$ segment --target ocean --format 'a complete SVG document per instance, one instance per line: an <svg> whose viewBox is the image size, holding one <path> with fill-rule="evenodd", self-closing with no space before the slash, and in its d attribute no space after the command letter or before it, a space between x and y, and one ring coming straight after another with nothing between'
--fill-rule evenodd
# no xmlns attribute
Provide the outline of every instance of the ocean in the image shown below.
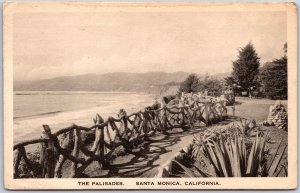
<svg viewBox="0 0 300 193"><path fill-rule="evenodd" d="M128 114L140 110L149 105L153 104L155 96L153 95L141 93L119 92L87 92L51 91L36 92L38 91L30 91L22 92L14 92L14 121L13 125L14 135L14 142L15 144L24 140L36 138L40 137L43 130L41 125L48 124L53 132L71 125L74 123L83 126L92 126L94 117L98 112L104 119L110 116L117 117L118 112L122 108L126 110Z"/></svg>

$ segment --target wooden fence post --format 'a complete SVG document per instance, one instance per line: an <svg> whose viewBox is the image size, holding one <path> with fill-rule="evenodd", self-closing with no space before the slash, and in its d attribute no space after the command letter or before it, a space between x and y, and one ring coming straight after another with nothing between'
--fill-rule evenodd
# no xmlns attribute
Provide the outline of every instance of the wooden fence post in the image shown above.
<svg viewBox="0 0 300 193"><path fill-rule="evenodd" d="M74 145L72 153L72 156L77 157L78 157L79 151L79 137L80 133L78 131L80 130L74 130ZM72 178L75 177L77 168L77 164L76 162L72 162L71 167L71 176Z"/></svg>
<svg viewBox="0 0 300 193"><path fill-rule="evenodd" d="M101 134L101 129L98 127L96 127L95 130L95 139L93 145L91 149L91 151L95 153L96 152L99 145L100 138Z"/></svg>
<svg viewBox="0 0 300 193"><path fill-rule="evenodd" d="M208 112L209 114L208 109L208 104L209 103L205 102L205 118L207 125L207 127L210 123L209 119L209 115Z"/></svg>
<svg viewBox="0 0 300 193"><path fill-rule="evenodd" d="M163 133L166 134L167 134L167 112L166 108L168 107L165 106L163 110L162 121L163 129Z"/></svg>
<svg viewBox="0 0 300 193"><path fill-rule="evenodd" d="M104 153L105 149L104 144L105 144L104 137L104 128L106 127L97 127L95 133L95 140L93 146L91 150L92 151L96 154L99 154L100 156L100 160L97 160L99 164L100 169L101 168L103 167L104 159ZM98 114L97 115L96 119L94 119L94 123L96 124L100 124L104 123L104 121L102 117ZM108 128L107 129L108 131Z"/></svg>
<svg viewBox="0 0 300 193"><path fill-rule="evenodd" d="M55 167L55 176L53 177L57 178L61 178L62 176L62 167L64 163L66 160L65 156L61 154L58 159ZM74 130L72 130L67 134L66 135L64 141L62 145L62 149L63 147L64 149L70 146L73 141Z"/></svg>
<svg viewBox="0 0 300 193"><path fill-rule="evenodd" d="M181 109L180 107L180 112L182 113L180 113L182 117L182 118L179 123L179 125L183 127L186 122L184 110L183 106ZM179 116L178 114L178 118L180 118L180 115Z"/></svg>
<svg viewBox="0 0 300 193"><path fill-rule="evenodd" d="M40 142L39 152L40 156L39 163L42 168L42 176L44 179L46 171L45 166L45 162L44 164L46 157L46 145L43 141L41 144ZM44 136L41 136L41 138L44 138ZM45 131L41 132L44 133L44 132Z"/></svg>
<svg viewBox="0 0 300 193"><path fill-rule="evenodd" d="M43 159L40 159L44 161L43 162L44 174L45 178L52 178L54 177L55 163L55 156L54 143L51 137L51 130L49 126L47 125L43 125L44 130L43 132L44 138L48 140L47 144L43 147L45 147L44 155Z"/></svg>
<svg viewBox="0 0 300 193"><path fill-rule="evenodd" d="M15 149L14 156L14 175L13 173L14 177L14 178L18 178L19 177L19 173L18 170L21 159L21 154L18 148L16 151Z"/></svg>
<svg viewBox="0 0 300 193"><path fill-rule="evenodd" d="M99 155L100 157L99 164L102 169L104 165L104 160L105 162L104 158L105 152L104 153L105 149L104 143L105 145L104 136L104 127L99 128L101 129L100 132L100 136L99 151Z"/></svg>

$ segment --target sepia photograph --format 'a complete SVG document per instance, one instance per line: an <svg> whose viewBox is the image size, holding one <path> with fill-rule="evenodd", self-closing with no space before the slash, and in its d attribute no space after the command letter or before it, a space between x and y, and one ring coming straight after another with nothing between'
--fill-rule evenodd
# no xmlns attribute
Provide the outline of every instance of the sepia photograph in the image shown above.
<svg viewBox="0 0 300 193"><path fill-rule="evenodd" d="M292 145L297 144L297 6L292 3L147 3L7 3L3 4L4 19L4 92L5 184L8 189L271 189L292 189L297 187L297 147Z"/></svg>

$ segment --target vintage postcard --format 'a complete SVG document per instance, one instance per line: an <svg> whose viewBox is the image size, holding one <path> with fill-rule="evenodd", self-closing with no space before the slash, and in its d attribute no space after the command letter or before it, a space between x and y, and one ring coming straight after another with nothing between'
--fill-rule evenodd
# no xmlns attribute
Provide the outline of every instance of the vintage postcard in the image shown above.
<svg viewBox="0 0 300 193"><path fill-rule="evenodd" d="M15 2L3 4L4 24L4 164L5 188L10 189L97 189L101 190L124 189L297 189L297 6L291 3L61 3Z"/></svg>

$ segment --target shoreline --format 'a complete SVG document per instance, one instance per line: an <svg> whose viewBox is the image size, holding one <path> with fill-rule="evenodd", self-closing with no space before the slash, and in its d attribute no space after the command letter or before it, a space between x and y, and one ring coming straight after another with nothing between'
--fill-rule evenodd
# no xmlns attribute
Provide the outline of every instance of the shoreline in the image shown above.
<svg viewBox="0 0 300 193"><path fill-rule="evenodd" d="M126 95L105 95L103 99L102 95L96 96L92 96L93 100L97 99L97 100L101 101L96 105L91 105L91 102L85 107L80 107L75 109L62 111L57 112L54 108L54 113L42 113L39 115L30 116L14 118L13 120L14 140L14 144L15 144L21 141L33 138L40 138L42 131L42 125L45 124L49 125L54 131L67 127L73 124L84 126L88 126L93 124L93 119L98 112L104 119L110 116L116 117L120 109L125 109L129 113L141 110L154 102L154 97L150 95L138 93ZM55 98L60 98L60 96L55 96Z"/></svg>

